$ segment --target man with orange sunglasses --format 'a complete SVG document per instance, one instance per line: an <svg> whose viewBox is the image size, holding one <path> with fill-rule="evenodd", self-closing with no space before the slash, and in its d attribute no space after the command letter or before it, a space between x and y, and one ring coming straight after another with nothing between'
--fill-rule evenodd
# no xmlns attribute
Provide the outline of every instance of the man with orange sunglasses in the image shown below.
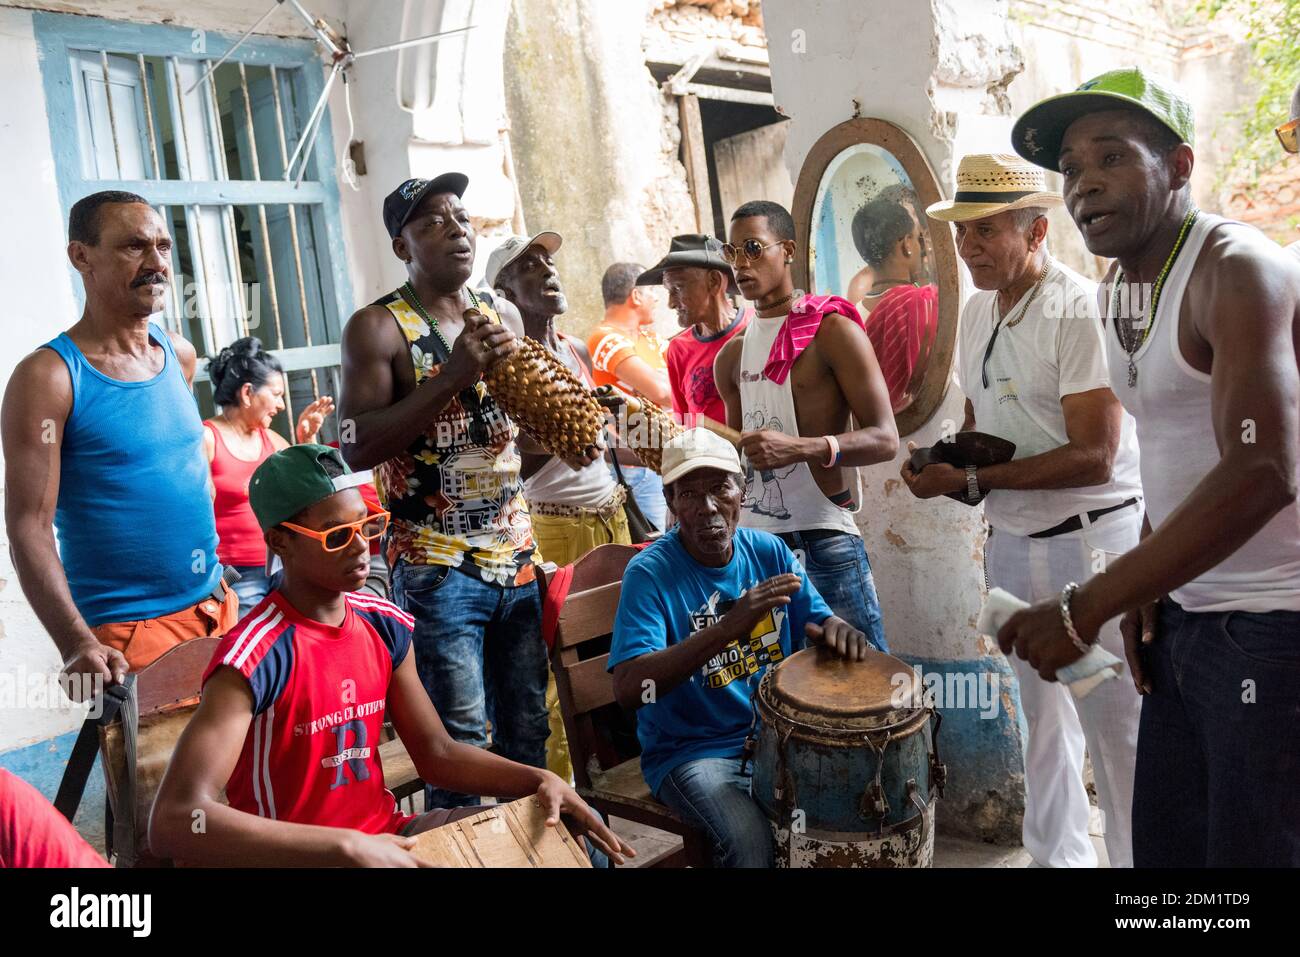
<svg viewBox="0 0 1300 957"><path fill-rule="evenodd" d="M282 581L222 639L205 674L201 703L179 742L157 796L150 821L150 845L156 853L195 864L258 866L416 866L413 835L477 812L477 807L430 810L419 816L405 815L385 787L378 748L385 714L393 722L422 779L464 793L521 797L535 794L553 826L564 813L570 826L620 863L631 850L609 831L592 809L556 775L451 739L421 683L411 649L414 620L394 604L358 591L369 573L368 542L384 534L390 514L365 502L358 490L370 473L351 473L337 449L305 443L276 452L253 473L248 498L271 551L284 563Z"/></svg>
<svg viewBox="0 0 1300 957"><path fill-rule="evenodd" d="M1294 154L1300 153L1300 84L1297 84L1291 100L1289 121L1277 127L1275 132L1283 148L1287 153ZM1300 258L1300 239L1288 246L1287 250Z"/></svg>

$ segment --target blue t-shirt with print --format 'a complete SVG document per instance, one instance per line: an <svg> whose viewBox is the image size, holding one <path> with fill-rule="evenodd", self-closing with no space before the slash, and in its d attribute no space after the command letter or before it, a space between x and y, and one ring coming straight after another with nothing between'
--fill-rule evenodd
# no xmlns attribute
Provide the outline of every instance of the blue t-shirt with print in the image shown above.
<svg viewBox="0 0 1300 957"><path fill-rule="evenodd" d="M701 565L687 554L675 527L630 562L624 575L608 667L666 648L717 622L748 589L777 574L796 573L803 583L788 605L779 606L753 629L747 643L732 642L688 680L637 711L642 771L652 793L657 794L664 778L679 765L698 758L740 756L752 720L751 696L768 664L778 662L804 646L806 622L821 623L832 614L791 550L776 535L748 528L736 528L731 561L720 569Z"/></svg>

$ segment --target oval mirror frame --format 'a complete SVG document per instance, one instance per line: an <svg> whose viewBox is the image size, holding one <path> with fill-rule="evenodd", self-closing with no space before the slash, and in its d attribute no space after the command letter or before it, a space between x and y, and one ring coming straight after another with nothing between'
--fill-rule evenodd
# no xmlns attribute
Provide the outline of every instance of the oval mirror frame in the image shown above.
<svg viewBox="0 0 1300 957"><path fill-rule="evenodd" d="M944 198L934 173L921 149L905 131L884 119L855 118L834 126L820 137L809 152L800 171L793 201L797 243L802 253L795 258L793 277L797 289L810 290L814 266L811 257L811 225L822 182L829 165L844 151L859 144L872 144L894 155L911 180L922 210ZM956 251L951 229L931 219L927 224L938 286L938 331L930 358L913 401L895 415L899 437L914 433L934 415L946 396L951 377L959 308L960 288Z"/></svg>

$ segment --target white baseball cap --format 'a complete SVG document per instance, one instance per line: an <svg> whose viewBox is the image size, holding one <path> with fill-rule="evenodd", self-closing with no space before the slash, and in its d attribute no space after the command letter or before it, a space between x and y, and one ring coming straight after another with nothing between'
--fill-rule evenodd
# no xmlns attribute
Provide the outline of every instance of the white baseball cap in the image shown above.
<svg viewBox="0 0 1300 957"><path fill-rule="evenodd" d="M662 483L667 485L698 469L711 468L739 475L743 472L736 448L727 440L707 429L698 427L687 430L665 442L662 451Z"/></svg>
<svg viewBox="0 0 1300 957"><path fill-rule="evenodd" d="M561 248L562 237L554 231L541 231L530 238L518 235L511 235L489 254L484 274L484 280L489 287L495 288L498 276L508 265L521 256L533 245L540 245L552 256Z"/></svg>

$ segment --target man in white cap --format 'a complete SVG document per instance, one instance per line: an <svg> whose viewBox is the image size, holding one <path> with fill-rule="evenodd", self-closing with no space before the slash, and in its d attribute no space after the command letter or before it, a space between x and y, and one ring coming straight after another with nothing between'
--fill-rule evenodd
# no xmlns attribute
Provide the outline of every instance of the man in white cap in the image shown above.
<svg viewBox="0 0 1300 957"><path fill-rule="evenodd" d="M541 559L561 566L571 564L595 547L608 543L632 544L624 507L626 490L615 481L602 458L584 463L563 461L531 443L521 442L521 471L535 539ZM567 302L553 258L563 241L554 231L542 231L531 237L510 236L489 255L484 280L501 298L510 302L520 311L526 335L539 342L582 381L593 388L589 353L581 340L556 330L556 319L567 311ZM547 699L551 733L547 743L548 767L567 781L572 773L553 674L548 677Z"/></svg>
<svg viewBox="0 0 1300 957"><path fill-rule="evenodd" d="M973 504L983 499L990 534L984 550L987 582L1031 603L1057 595L1068 581L1083 581L1138 542L1142 513L1135 426L1111 391L1094 284L1053 260L1047 250L1047 208L1062 205L1060 195L1046 191L1044 171L1014 155L971 155L960 160L955 199L931 205L930 218L954 223L958 250L978 291L967 301L960 320L957 371L966 397L963 430L979 429L1015 443L1014 458L1002 464L963 470L941 462L916 471L906 462L901 474L915 496L925 498L957 492ZM1089 837L1089 804L1082 777L1085 745L1091 756L1111 867L1132 866L1130 816L1140 698L1129 681L1108 681L1077 702L1060 683L1044 681L1027 662L1012 656L1029 732L1023 841L1038 866L1095 867L1098 860ZM1116 619L1101 629L1100 643L1122 659L1123 643Z"/></svg>
<svg viewBox="0 0 1300 957"><path fill-rule="evenodd" d="M700 427L668 440L662 449L665 494L679 524L630 562L625 572L608 665L619 704L637 711L642 771L653 795L709 835L716 867L771 867L773 852L770 824L750 795L750 775L740 761L752 718L750 699L768 665L782 660L808 643L819 643L849 660L866 659L868 637L832 614L790 549L774 534L738 526L743 494L739 457L731 443Z"/></svg>

